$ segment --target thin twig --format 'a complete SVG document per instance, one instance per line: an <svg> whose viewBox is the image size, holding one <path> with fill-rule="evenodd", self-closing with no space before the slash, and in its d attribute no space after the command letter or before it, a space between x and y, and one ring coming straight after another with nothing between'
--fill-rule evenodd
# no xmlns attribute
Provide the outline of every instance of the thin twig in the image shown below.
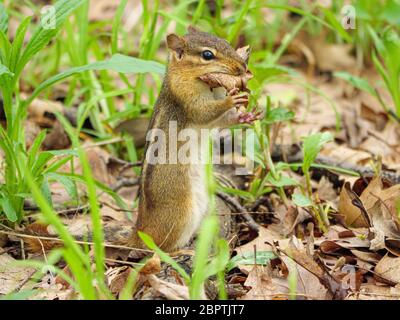
<svg viewBox="0 0 400 320"><path fill-rule="evenodd" d="M137 263L126 261L113 259L107 258L105 258L105 261L110 262L122 264L127 265L133 266L134 267L139 266L143 266L146 264L142 263Z"/></svg>
<svg viewBox="0 0 400 320"><path fill-rule="evenodd" d="M119 180L110 188L115 192L116 192L122 188L125 187L130 187L139 185L140 181L140 179L138 178L123 178Z"/></svg>
<svg viewBox="0 0 400 320"><path fill-rule="evenodd" d="M2 230L0 230L0 233L3 234L19 237L23 238L27 238L41 240L60 242L64 243L65 242L61 239L55 237L51 237L39 236L25 234ZM103 243L104 248L105 247L112 248L126 250L132 250L146 252L150 253L153 251L149 250L136 248L127 246L112 244L107 243ZM89 245L94 245L94 242L81 241L79 240L74 240L76 244Z"/></svg>
<svg viewBox="0 0 400 320"><path fill-rule="evenodd" d="M246 221L249 227L253 230L258 232L259 230L259 226L245 208L234 198L222 192L217 192L217 196L219 197L229 205L235 210L243 214L243 217Z"/></svg>

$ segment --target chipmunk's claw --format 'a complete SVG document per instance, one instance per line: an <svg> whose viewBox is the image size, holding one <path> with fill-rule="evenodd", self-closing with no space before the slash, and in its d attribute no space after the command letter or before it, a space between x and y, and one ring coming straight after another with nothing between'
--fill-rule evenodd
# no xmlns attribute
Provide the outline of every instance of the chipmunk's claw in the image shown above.
<svg viewBox="0 0 400 320"><path fill-rule="evenodd" d="M240 112L239 115L238 119L239 123L244 124L252 124L254 121L259 120L263 118L263 112L261 111L257 111L257 109L255 107L252 111L248 112Z"/></svg>

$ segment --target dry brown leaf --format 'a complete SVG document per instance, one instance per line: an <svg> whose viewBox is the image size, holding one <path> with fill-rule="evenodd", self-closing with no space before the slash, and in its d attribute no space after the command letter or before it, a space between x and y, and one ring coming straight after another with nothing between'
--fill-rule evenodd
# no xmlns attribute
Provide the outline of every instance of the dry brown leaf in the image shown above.
<svg viewBox="0 0 400 320"><path fill-rule="evenodd" d="M358 196L351 190L349 182L346 182L341 191L339 201L339 208L338 206L339 213L345 217L345 221L347 225L355 227L368 227L369 225L368 221L365 216L360 209L353 204L353 200L354 201L362 202L361 201Z"/></svg>
<svg viewBox="0 0 400 320"><path fill-rule="evenodd" d="M374 231L374 237L371 241L371 250L377 250L386 248L386 239L391 239L395 242L400 240L400 223L396 208L396 203L400 197L400 185L395 185L395 186L382 190L374 192L365 190L371 198L375 199L374 206L368 209L372 225L371 231ZM373 199L369 202L372 203Z"/></svg>
<svg viewBox="0 0 400 320"><path fill-rule="evenodd" d="M253 240L239 247L234 248L238 255L248 256L249 254L254 253L255 247L258 252L263 251L272 251L272 247L271 244L275 241L281 240L283 237L276 231L271 226L268 228L260 227L258 236ZM243 273L248 273L252 270L253 266L249 265L238 265L238 267Z"/></svg>
<svg viewBox="0 0 400 320"><path fill-rule="evenodd" d="M394 282L398 284L400 283L400 257L391 257L387 255L379 261L375 268L375 273L380 276L384 278Z"/></svg>
<svg viewBox="0 0 400 320"><path fill-rule="evenodd" d="M353 255L362 260L368 262L375 264L379 262L381 260L381 256L378 254L374 252L368 252L355 249L351 249L353 250L350 250Z"/></svg>
<svg viewBox="0 0 400 320"><path fill-rule="evenodd" d="M328 180L324 175L319 182L317 188L318 198L325 201L329 202L333 207L335 209L338 207L339 197L335 189L334 188L333 183Z"/></svg>
<svg viewBox="0 0 400 320"><path fill-rule="evenodd" d="M161 271L161 261L158 255L156 254L154 254L151 258L147 260L145 265L140 269L140 273L143 275L157 274L158 273Z"/></svg>
<svg viewBox="0 0 400 320"><path fill-rule="evenodd" d="M359 292L353 293L348 296L347 300L400 300L400 289L387 286L379 285L372 283L362 283Z"/></svg>
<svg viewBox="0 0 400 320"><path fill-rule="evenodd" d="M17 261L7 253L2 253L0 256L0 295L3 295L11 293L16 290L19 290L30 278L36 271L35 269L28 267L24 267L12 265Z"/></svg>
<svg viewBox="0 0 400 320"><path fill-rule="evenodd" d="M307 299L320 300L324 300L329 297L328 292L324 285L322 285L318 277L313 274L306 268L297 263L293 263L293 260L287 257L283 257L282 259L288 267L289 271L289 274L293 272L297 274L297 281L296 292L301 298L302 296Z"/></svg>
<svg viewBox="0 0 400 320"><path fill-rule="evenodd" d="M169 300L189 300L189 290L187 286L180 285L164 281L155 276L156 275L151 274L146 277L151 286L156 292L159 295ZM201 299L205 299L204 292Z"/></svg>
<svg viewBox="0 0 400 320"><path fill-rule="evenodd" d="M129 267L125 266L122 267L110 268L109 268L106 273L107 281L111 292L118 297L121 291L125 288L127 280L129 276L133 269Z"/></svg>
<svg viewBox="0 0 400 320"><path fill-rule="evenodd" d="M44 150L57 150L66 149L70 147L71 143L69 138L63 127L57 119L54 123L53 127L49 134L47 134L47 135L43 142L42 146Z"/></svg>
<svg viewBox="0 0 400 320"><path fill-rule="evenodd" d="M287 284L285 280L277 278L273 279L270 272L268 268L266 268L259 266L254 266L250 271L246 281L244 285L251 288L245 295L239 298L239 300L262 300L287 299L288 297L288 292L289 292Z"/></svg>
<svg viewBox="0 0 400 320"><path fill-rule="evenodd" d="M247 71L245 75L241 77L239 76L235 76L223 73L211 73L200 76L200 79L207 84L210 88L214 88L223 87L228 91L233 90L231 89L237 88L241 91L247 91L247 81L254 77L251 72Z"/></svg>
<svg viewBox="0 0 400 320"><path fill-rule="evenodd" d="M247 45L247 46L242 47L237 49L236 51L237 53L246 63L247 64L249 59L250 53L250 46Z"/></svg>

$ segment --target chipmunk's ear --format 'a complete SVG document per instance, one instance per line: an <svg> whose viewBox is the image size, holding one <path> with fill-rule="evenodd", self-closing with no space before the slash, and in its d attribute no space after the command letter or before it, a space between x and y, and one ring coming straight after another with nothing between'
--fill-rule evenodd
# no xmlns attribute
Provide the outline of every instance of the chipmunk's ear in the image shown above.
<svg viewBox="0 0 400 320"><path fill-rule="evenodd" d="M247 64L249 59L251 48L250 50L250 46L247 46L239 48L236 51L237 53L245 62Z"/></svg>
<svg viewBox="0 0 400 320"><path fill-rule="evenodd" d="M178 60L181 60L183 55L185 44L185 39L175 34L169 34L167 37L167 45L174 55Z"/></svg>
<svg viewBox="0 0 400 320"><path fill-rule="evenodd" d="M188 28L188 33L190 34L199 33L200 31L198 29L191 25L189 25Z"/></svg>

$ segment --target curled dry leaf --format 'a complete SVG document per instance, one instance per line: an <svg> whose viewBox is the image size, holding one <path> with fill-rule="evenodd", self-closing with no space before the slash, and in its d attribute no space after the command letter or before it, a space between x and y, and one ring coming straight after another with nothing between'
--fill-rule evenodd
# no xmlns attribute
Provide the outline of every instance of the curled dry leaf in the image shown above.
<svg viewBox="0 0 400 320"><path fill-rule="evenodd" d="M398 284L400 283L400 258L398 257L391 257L387 255L382 259L378 263L375 268L375 273L379 276L381 276L389 280Z"/></svg>
<svg viewBox="0 0 400 320"><path fill-rule="evenodd" d="M198 77L204 82L212 89L222 87L229 91L237 87L241 91L248 91L247 84L248 80L253 79L253 75L248 69L245 74L246 75L240 76L236 76L224 73L209 73ZM240 48L236 50L237 54L247 63L250 55L250 50L249 46L245 46Z"/></svg>
<svg viewBox="0 0 400 320"><path fill-rule="evenodd" d="M143 275L157 274L158 273L161 271L161 261L158 255L156 254L155 254L148 260L147 260L146 264L141 268L140 273Z"/></svg>
<svg viewBox="0 0 400 320"><path fill-rule="evenodd" d="M237 53L246 63L247 64L249 59L250 53L250 46L247 45L247 46L242 47L237 49L236 51Z"/></svg>
<svg viewBox="0 0 400 320"><path fill-rule="evenodd" d="M189 300L189 291L188 287L181 285L176 284L165 281L158 278L152 274L147 276L147 279L149 283L159 296L162 296L169 300Z"/></svg>
<svg viewBox="0 0 400 320"><path fill-rule="evenodd" d="M248 80L252 79L253 77L252 73L248 70L244 76L235 76L223 73L210 73L200 76L200 79L207 84L210 88L214 88L223 87L228 91L233 90L231 89L237 88L242 91L248 91L247 84Z"/></svg>

